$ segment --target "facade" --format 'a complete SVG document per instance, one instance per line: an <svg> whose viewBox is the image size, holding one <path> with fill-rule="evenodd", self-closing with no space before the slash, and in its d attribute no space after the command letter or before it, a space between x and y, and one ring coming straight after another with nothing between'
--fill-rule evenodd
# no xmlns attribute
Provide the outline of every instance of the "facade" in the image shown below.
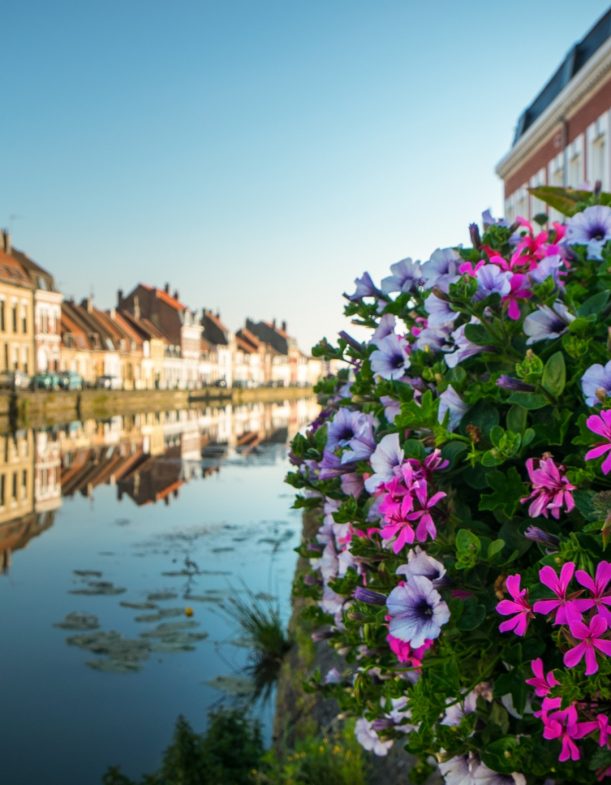
<svg viewBox="0 0 611 785"><path fill-rule="evenodd" d="M592 187L599 180L604 191L611 190L611 158L609 150L611 139L611 11L610 9L572 49L548 82L519 118L511 149L497 165L496 172L503 179L505 215L512 222L518 215L529 219L540 213L548 212L552 220L560 216L528 193L527 188L544 185L579 188Z"/></svg>
<svg viewBox="0 0 611 785"><path fill-rule="evenodd" d="M268 347L269 369L266 373L268 383L274 386L289 386L298 384L299 372L298 368L301 354L295 339L288 335L286 321L278 325L275 319L271 322L255 322L250 319L246 319L246 328Z"/></svg>
<svg viewBox="0 0 611 785"><path fill-rule="evenodd" d="M56 371L60 369L61 330L61 305L63 298L62 293L57 290L53 276L46 270L21 251L11 247L10 252L12 257L16 259L29 277L33 286L34 300L34 368L36 372ZM4 244L10 244L10 237Z"/></svg>
<svg viewBox="0 0 611 785"><path fill-rule="evenodd" d="M237 331L235 335L235 343L233 377L233 386L250 387L263 386L272 377L266 373L269 350L266 344L245 327Z"/></svg>
<svg viewBox="0 0 611 785"><path fill-rule="evenodd" d="M233 385L234 340L229 330L221 320L220 314L209 309L203 308L200 323L201 337L208 345L211 358L212 377L208 383L222 383L229 387Z"/></svg>
<svg viewBox="0 0 611 785"><path fill-rule="evenodd" d="M34 286L29 276L18 261L13 257L9 234L3 231L0 252L0 371L20 371L30 374L34 372Z"/></svg>

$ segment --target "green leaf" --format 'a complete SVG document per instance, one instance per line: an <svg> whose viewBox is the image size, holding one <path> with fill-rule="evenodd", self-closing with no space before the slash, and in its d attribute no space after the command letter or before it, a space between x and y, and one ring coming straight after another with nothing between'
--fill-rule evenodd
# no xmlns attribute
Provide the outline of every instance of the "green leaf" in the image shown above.
<svg viewBox="0 0 611 785"><path fill-rule="evenodd" d="M516 764L516 760L518 756L518 748L520 744L520 739L515 736L507 736L487 745L481 752L481 757L483 761L490 769L501 774L509 774L520 768Z"/></svg>
<svg viewBox="0 0 611 785"><path fill-rule="evenodd" d="M572 216L581 210L581 203L589 202L592 198L592 192L554 186L539 186L532 188L528 188L529 193L536 198L552 207L564 215L568 216ZM611 195L605 193L601 193L598 198L599 203L608 205L611 204Z"/></svg>
<svg viewBox="0 0 611 785"><path fill-rule="evenodd" d="M489 450L485 452L481 459L482 465L488 468L493 467L500 465L505 461L504 457L500 454L496 448L495 449Z"/></svg>
<svg viewBox="0 0 611 785"><path fill-rule="evenodd" d="M557 398L562 394L566 384L566 369L563 352L559 351L551 356L545 365L542 377L542 385L544 389L552 395Z"/></svg>
<svg viewBox="0 0 611 785"><path fill-rule="evenodd" d="M457 624L458 629L462 631L471 631L477 629L485 619L486 615L486 609L484 605L479 603L473 599L468 599L463 604L464 610Z"/></svg>
<svg viewBox="0 0 611 785"><path fill-rule="evenodd" d="M489 543L487 554L488 560L492 560L496 555L502 551L505 545L505 541L501 539L497 539Z"/></svg>
<svg viewBox="0 0 611 785"><path fill-rule="evenodd" d="M518 405L528 410L537 410L549 405L549 402L542 394L515 391L509 396L508 401L509 403Z"/></svg>
<svg viewBox="0 0 611 785"><path fill-rule="evenodd" d="M527 410L521 406L517 405L514 405L508 410L506 418L507 429L516 433L522 433L526 427L528 414Z"/></svg>
<svg viewBox="0 0 611 785"><path fill-rule="evenodd" d="M457 561L456 565L457 569L470 569L476 565L482 545L478 536L468 529L462 528L457 533L455 543L456 547Z"/></svg>
<svg viewBox="0 0 611 785"><path fill-rule="evenodd" d="M458 441L452 441L447 443L442 447L441 452L444 459L448 460L450 464L450 468L454 468L459 462L461 456L466 452L468 448L466 443Z"/></svg>
<svg viewBox="0 0 611 785"><path fill-rule="evenodd" d="M577 316L588 316L593 315L597 316L603 312L609 300L611 293L609 290L605 290L594 295L586 300L577 310Z"/></svg>
<svg viewBox="0 0 611 785"><path fill-rule="evenodd" d="M519 504L519 499L525 495L525 488L521 478L516 468L512 467L506 472L496 471L488 474L488 481L494 492L490 494L483 494L480 498L479 509L482 511L493 511L499 509L509 516L513 515Z"/></svg>
<svg viewBox="0 0 611 785"><path fill-rule="evenodd" d="M495 447L500 447L502 438L503 438L504 432L503 428L498 425L494 425L490 430L490 439L492 443Z"/></svg>
<svg viewBox="0 0 611 785"><path fill-rule="evenodd" d="M470 341L475 344L483 346L493 343L493 339L492 337L484 326L480 324L472 324L470 323L465 326L464 336Z"/></svg>

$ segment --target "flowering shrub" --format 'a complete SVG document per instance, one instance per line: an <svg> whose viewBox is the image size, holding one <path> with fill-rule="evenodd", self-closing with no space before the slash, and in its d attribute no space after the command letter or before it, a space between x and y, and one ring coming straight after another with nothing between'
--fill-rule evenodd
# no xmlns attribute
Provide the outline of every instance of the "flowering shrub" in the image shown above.
<svg viewBox="0 0 611 785"><path fill-rule="evenodd" d="M293 439L289 482L301 491L295 505L321 511L321 525L314 541L301 546L312 567L300 590L318 601L309 608L318 630L345 659L345 668L313 676L313 684L336 697L342 710L355 716L357 737L363 746L382 756L397 742L418 757L410 781L422 780L437 766L447 785L590 783L611 774L608 722L610 699L611 565L603 558L611 530L611 375L608 328L611 258L611 196L600 194L556 194L554 204L568 206L568 222L534 225L521 218L511 225L484 215L483 231L471 226L471 246L436 250L424 264L408 259L396 263L378 286L366 272L347 299L346 313L371 332L366 342L342 332L336 347L323 340L316 354L346 365L318 386L324 409L307 432Z"/></svg>

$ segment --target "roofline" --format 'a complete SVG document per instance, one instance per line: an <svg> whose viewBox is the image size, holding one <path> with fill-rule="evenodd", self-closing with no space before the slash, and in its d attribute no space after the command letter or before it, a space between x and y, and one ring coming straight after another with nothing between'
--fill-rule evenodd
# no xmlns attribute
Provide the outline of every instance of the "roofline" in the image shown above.
<svg viewBox="0 0 611 785"><path fill-rule="evenodd" d="M496 165L495 172L501 179L505 179L516 165L523 163L565 117L569 109L584 99L588 94L601 85L605 78L611 71L611 38L609 38L591 57L568 83L554 100L526 131L509 151Z"/></svg>

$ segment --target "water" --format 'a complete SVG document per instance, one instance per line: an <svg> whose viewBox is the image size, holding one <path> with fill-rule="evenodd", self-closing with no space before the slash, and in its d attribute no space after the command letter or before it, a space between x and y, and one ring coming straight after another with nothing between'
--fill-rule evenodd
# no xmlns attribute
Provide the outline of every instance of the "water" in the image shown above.
<svg viewBox="0 0 611 785"><path fill-rule="evenodd" d="M204 729L209 708L232 698L218 686L239 690L247 654L236 623L222 611L218 599L246 591L277 597L285 620L290 613L290 592L300 528L300 515L290 509L291 493L281 482L287 469L286 440L317 413L314 401L295 402L142 415L17 433L16 438L0 436L0 562L5 568L0 580L0 660L2 716L0 739L0 782L9 785L98 785L107 766L118 764L131 777L155 770L170 739L176 717L182 713L198 731ZM76 630L54 626L76 612L78 625L99 623L95 630ZM112 631L114 642L108 656L89 650L100 646L100 634ZM273 706L266 707L259 714L269 737Z"/></svg>

